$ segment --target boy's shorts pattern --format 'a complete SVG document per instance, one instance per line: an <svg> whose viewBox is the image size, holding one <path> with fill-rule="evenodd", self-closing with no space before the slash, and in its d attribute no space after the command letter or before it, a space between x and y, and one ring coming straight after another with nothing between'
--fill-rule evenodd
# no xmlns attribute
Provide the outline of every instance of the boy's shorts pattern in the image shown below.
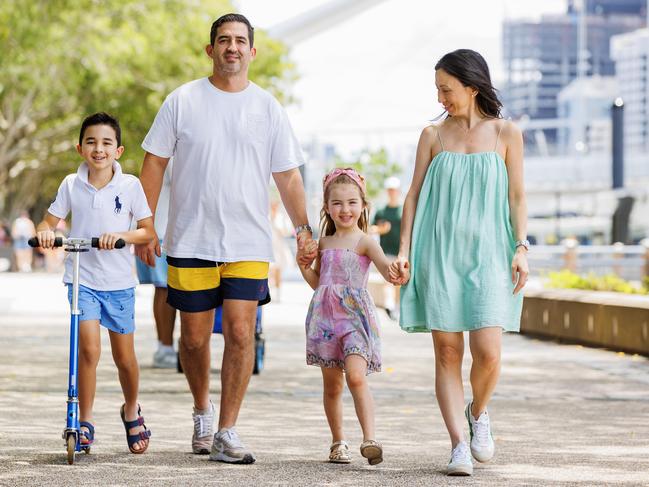
<svg viewBox="0 0 649 487"><path fill-rule="evenodd" d="M152 284L156 287L163 288L167 288L167 264L166 255L163 251L160 257L155 256L155 267L150 267L142 262L139 258L136 258L136 267L138 279L141 284Z"/></svg>
<svg viewBox="0 0 649 487"><path fill-rule="evenodd" d="M254 261L230 262L217 262L193 258L176 258L168 256L168 304L181 311L190 312L199 312L213 309L222 305L224 299L229 299L258 301L259 305L267 304L270 300L268 284L268 275L269 263Z"/></svg>
<svg viewBox="0 0 649 487"><path fill-rule="evenodd" d="M134 288L111 291L99 291L80 285L79 288L79 298L78 302L81 313L79 317L79 321L94 320L99 320L101 325L111 331L121 334L129 334L135 332L134 313ZM72 304L72 285L68 283L68 301Z"/></svg>

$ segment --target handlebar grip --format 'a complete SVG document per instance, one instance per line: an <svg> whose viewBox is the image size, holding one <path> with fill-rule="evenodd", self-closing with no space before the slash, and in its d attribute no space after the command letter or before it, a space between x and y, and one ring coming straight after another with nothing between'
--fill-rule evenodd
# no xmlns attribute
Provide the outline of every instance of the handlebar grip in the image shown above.
<svg viewBox="0 0 649 487"><path fill-rule="evenodd" d="M123 248L126 244L124 240L120 238L115 243L114 248L119 249ZM99 246L99 238L95 237L92 240L91 246L94 248L98 248Z"/></svg>
<svg viewBox="0 0 649 487"><path fill-rule="evenodd" d="M37 237L33 237L28 240L29 247L37 248L41 246L40 245ZM63 245L63 238L61 237L55 237L54 243L53 247L62 247Z"/></svg>

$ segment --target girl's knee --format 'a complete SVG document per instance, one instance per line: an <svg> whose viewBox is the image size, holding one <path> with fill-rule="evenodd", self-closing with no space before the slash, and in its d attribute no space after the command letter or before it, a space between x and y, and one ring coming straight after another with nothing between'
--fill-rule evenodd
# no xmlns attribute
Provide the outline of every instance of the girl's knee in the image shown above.
<svg viewBox="0 0 649 487"><path fill-rule="evenodd" d="M342 380L340 381L329 381L324 383L324 395L329 399L335 399L341 396L343 392L343 384Z"/></svg>
<svg viewBox="0 0 649 487"><path fill-rule="evenodd" d="M350 390L362 388L366 386L366 374L362 371L349 371L349 369L346 373L346 378L347 384Z"/></svg>

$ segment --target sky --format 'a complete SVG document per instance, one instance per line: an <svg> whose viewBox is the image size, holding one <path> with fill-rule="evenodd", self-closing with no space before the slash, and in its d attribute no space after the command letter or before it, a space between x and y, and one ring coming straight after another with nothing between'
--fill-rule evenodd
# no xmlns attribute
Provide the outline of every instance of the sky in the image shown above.
<svg viewBox="0 0 649 487"><path fill-rule="evenodd" d="M489 63L495 87L499 86L504 78L501 49L501 25L506 18L538 19L540 14L565 12L566 0L455 0L449 1L427 0L385 0L377 5L308 39L289 47L291 59L296 63L299 79L293 86L292 94L297 101L286 109L297 134L304 144L314 140L320 143L333 143L340 154L351 155L365 148L375 149L383 146L394 152L415 146L420 132L442 109L437 102L434 81L434 64L444 53L460 48L469 48L479 51ZM325 2L321 0L239 0L234 3L257 27L267 28Z"/></svg>

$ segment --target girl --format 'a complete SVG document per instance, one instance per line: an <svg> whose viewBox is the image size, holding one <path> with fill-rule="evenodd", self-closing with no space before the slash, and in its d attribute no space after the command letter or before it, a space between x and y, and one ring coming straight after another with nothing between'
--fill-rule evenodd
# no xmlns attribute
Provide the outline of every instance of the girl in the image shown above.
<svg viewBox="0 0 649 487"><path fill-rule="evenodd" d="M378 323L374 304L366 288L370 263L373 262L386 280L392 280L389 275L390 263L378 244L367 233L369 211L365 195L365 185L363 177L351 168L343 169L337 168L325 176L323 183L324 203L321 213L321 238L318 245L319 251L313 267L299 267L307 283L315 290L306 320L307 352L307 364L321 366L324 388L323 399L325 411L332 435L329 458L331 463L347 463L351 461L348 444L344 440L342 414L343 370L354 401L356 413L363 432L363 441L360 447L361 454L373 466L383 461L382 446L375 440L373 399L366 378L367 373L380 371L381 365ZM306 248L307 254L313 250Z"/></svg>
<svg viewBox="0 0 649 487"><path fill-rule="evenodd" d="M407 332L432 332L435 354L435 386L438 403L451 439L452 451L447 470L448 475L471 475L473 470L471 456L481 463L490 460L495 452L487 406L499 378L502 331L519 331L522 300L521 290L528 277L526 225L527 215L523 181L523 141L520 129L500 117L501 104L491 83L488 65L479 53L463 49L444 55L434 68L439 100L449 116L438 125L425 128L420 138L412 183L404 204L400 248L393 270L400 272L402 287L400 325ZM464 349L463 331L469 331L469 344L473 361L470 376L472 398L462 415L464 400L462 376L462 361ZM466 417L470 434L470 446L464 442L463 424Z"/></svg>

